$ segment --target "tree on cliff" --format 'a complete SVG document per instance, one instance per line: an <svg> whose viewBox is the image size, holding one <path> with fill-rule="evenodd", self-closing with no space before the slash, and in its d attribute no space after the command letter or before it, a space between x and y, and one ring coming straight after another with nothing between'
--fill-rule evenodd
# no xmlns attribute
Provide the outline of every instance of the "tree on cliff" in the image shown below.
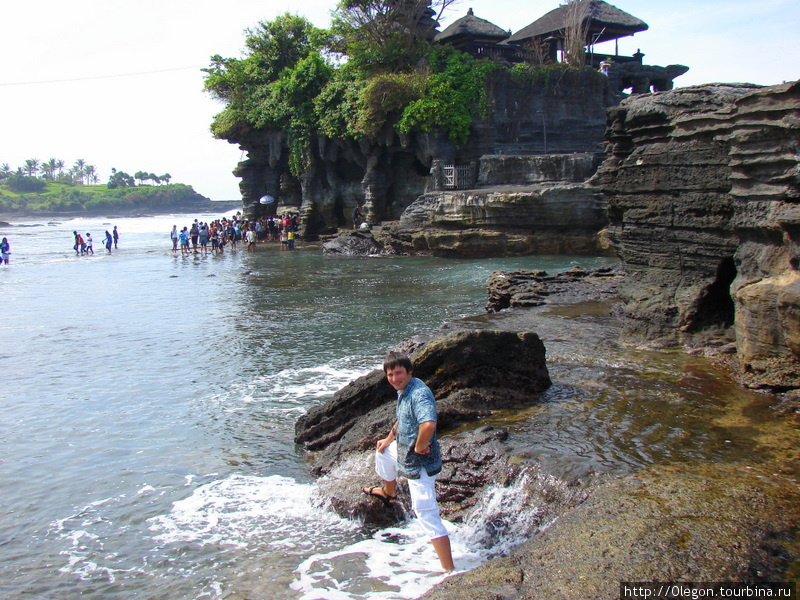
<svg viewBox="0 0 800 600"><path fill-rule="evenodd" d="M226 104L210 126L215 137L240 144L262 131L280 131L286 135L291 173L297 176L309 165L313 141L318 135L354 139L378 139L388 123L400 132L440 130L456 143L465 143L475 111L486 97L486 78L499 64L479 60L448 47L434 47L431 43L436 24L434 17L454 0L341 0L335 13L331 32L315 28L305 18L286 14L249 31L246 39L247 55L239 60L213 56L206 71L205 90ZM330 56L340 54L341 60L334 62Z"/></svg>
<svg viewBox="0 0 800 600"><path fill-rule="evenodd" d="M334 48L348 57L349 61L359 68L369 72L400 72L412 70L427 53L436 31L437 21L444 10L457 0L358 0L341 0L334 14L332 29L334 36Z"/></svg>
<svg viewBox="0 0 800 600"><path fill-rule="evenodd" d="M216 55L211 58L211 66L206 69L205 90L226 104L225 109L214 118L211 129L215 137L240 143L257 130L281 130L286 132L290 153L290 164L293 173L298 174L307 163L310 142L315 131L315 117L313 111L313 100L332 76L333 69L322 53L328 46L329 32L317 28L304 18L287 13L271 22L260 22L257 28L247 31L246 46L249 54L243 59L226 59Z"/></svg>

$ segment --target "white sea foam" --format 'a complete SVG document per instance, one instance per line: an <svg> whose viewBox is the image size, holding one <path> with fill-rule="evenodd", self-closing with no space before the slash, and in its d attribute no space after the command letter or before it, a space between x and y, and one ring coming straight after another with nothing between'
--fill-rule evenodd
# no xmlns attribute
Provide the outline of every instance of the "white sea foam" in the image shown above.
<svg viewBox="0 0 800 600"><path fill-rule="evenodd" d="M364 539L360 534L362 524L343 519L318 507L315 484L300 484L289 478L278 476L263 477L232 475L197 487L190 496L174 503L169 513L149 520L155 542L161 547L193 545L233 546L254 552L260 547L296 556L300 563L292 587L305 600L324 598L328 600L404 600L418 597L445 577L431 544L416 520L379 531ZM521 484L510 488L498 487L487 493L474 517L463 524L446 523L451 539L455 563L460 571L472 569L494 556L507 552L522 541L535 526L536 507L527 507ZM487 523L492 523L491 534L487 536Z"/></svg>
<svg viewBox="0 0 800 600"><path fill-rule="evenodd" d="M234 552L237 564L260 565L261 557L281 555L298 566L291 587L305 600L408 600L418 597L445 577L432 546L416 519L366 536L362 523L341 518L319 506L317 485L310 483L300 483L288 477L234 474L184 478L190 493L172 504L167 512L146 520L150 550L145 551L155 562L173 564L175 573L189 573L201 567L207 575L204 584L208 598L222 598L229 590L215 576L222 553ZM509 552L541 525L539 512L526 496L524 480L511 487L495 487L485 492L472 517L461 524L446 523L450 537L457 570L470 570L492 557ZM60 571L85 581L101 579L112 581L124 572L144 574L152 569L147 560L117 555L105 548L106 542L118 533L116 526L105 518L106 506L134 502L122 495L93 502L54 524L58 536L67 543L61 554L68 558ZM165 490L143 485L135 502L143 507L162 498Z"/></svg>
<svg viewBox="0 0 800 600"><path fill-rule="evenodd" d="M237 399L246 404L257 403L269 403L271 411L304 413L310 401L325 399L356 379L368 373L379 365L366 367L355 364L349 356L328 363L310 367L283 369L275 372L263 374L248 380L234 382L226 389L209 397L211 401L236 407L236 402L230 403L231 399Z"/></svg>
<svg viewBox="0 0 800 600"><path fill-rule="evenodd" d="M302 594L302 600L353 600L366 598L370 600L409 600L420 596L447 576L441 569L437 557L420 524L415 518L403 525L378 531L370 538L362 540L337 550L311 556L298 567L297 578L291 587ZM521 479L516 485L508 487L494 487L487 491L471 518L462 524L445 523L450 537L454 561L458 572L473 569L492 557L506 554L525 540L539 525L539 509L530 504Z"/></svg>
<svg viewBox="0 0 800 600"><path fill-rule="evenodd" d="M299 551L313 546L314 531L342 532L356 530L360 525L315 508L311 501L315 489L312 484L299 484L292 479L280 476L259 477L236 474L198 487L188 498L175 502L169 514L151 519L151 530L157 533L155 540L162 544L193 542L199 544L219 544L246 547L254 544L285 548L289 551Z"/></svg>

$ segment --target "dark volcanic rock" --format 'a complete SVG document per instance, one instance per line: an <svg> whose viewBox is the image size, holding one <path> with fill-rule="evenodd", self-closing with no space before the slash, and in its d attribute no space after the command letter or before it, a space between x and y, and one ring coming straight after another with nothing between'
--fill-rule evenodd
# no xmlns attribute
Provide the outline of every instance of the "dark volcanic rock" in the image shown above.
<svg viewBox="0 0 800 600"><path fill-rule="evenodd" d="M383 372L378 370L356 380L334 394L333 398L323 405L315 407L299 418L295 427L295 442L303 444L306 450L315 451L326 448L330 444L337 442L366 414L396 399L396 392L389 384ZM387 418L393 418L393 412L387 410Z"/></svg>
<svg viewBox="0 0 800 600"><path fill-rule="evenodd" d="M495 407L513 403L525 404L549 387L550 381L545 362L545 349L537 334L529 332L516 333L507 331L477 330L467 330L454 332L433 340L420 349L413 357L415 364L415 374L428 384L438 398L445 399L456 392L477 391L486 393L485 397Z"/></svg>
<svg viewBox="0 0 800 600"><path fill-rule="evenodd" d="M465 330L450 333L427 342L412 355L415 367L414 374L427 383L437 398L438 426L440 431L467 421L473 421L498 409L532 405L551 383L545 363L545 348L536 334L486 330ZM394 420L396 394L386 380L382 371L374 371L338 391L331 400L310 410L297 421L295 441L315 453L312 457L312 471L318 475L328 472L351 452L372 449L379 438L386 435Z"/></svg>
<svg viewBox="0 0 800 600"><path fill-rule="evenodd" d="M579 267L554 275L549 275L544 271L496 271L491 274L487 282L488 300L486 310L490 312L497 312L504 309L538 306L554 299L560 302L569 301L595 301L608 299L616 295L618 286L623 277L622 269L617 266L585 270Z"/></svg>
<svg viewBox="0 0 800 600"><path fill-rule="evenodd" d="M589 487L576 483L567 483L541 471L537 465L525 465L519 460L516 448L508 442L508 432L484 427L473 431L441 438L443 468L436 481L437 495L443 517L453 522L461 522L474 516L484 522L483 530L475 534L482 546L490 548L510 531L526 536L586 499ZM388 507L378 500L362 493L361 489L381 484L374 471L374 450L350 455L318 481L319 502L345 518L357 518L370 525L378 527L390 525L412 515L407 485L404 479L398 480L398 499L395 506ZM513 489L514 501L510 503L492 502L492 494L501 489Z"/></svg>
<svg viewBox="0 0 800 600"><path fill-rule="evenodd" d="M442 512L449 520L458 521L476 504L485 488L491 484L506 485L519 470L509 465L510 449L505 443L508 433L488 428L482 428L473 432L441 438L443 468L437 479L437 492ZM398 481L398 503L393 507L387 507L378 500L362 493L362 488L381 484L374 471L374 450L351 454L318 482L321 500L341 516L348 518L357 518L375 526L383 526L391 524L411 513L407 484L403 478Z"/></svg>
<svg viewBox="0 0 800 600"><path fill-rule="evenodd" d="M372 233L368 231L355 230L350 232L344 233L331 240L328 241L323 244L323 253L329 255L367 256L372 255L381 254L384 249L383 245L375 239Z"/></svg>

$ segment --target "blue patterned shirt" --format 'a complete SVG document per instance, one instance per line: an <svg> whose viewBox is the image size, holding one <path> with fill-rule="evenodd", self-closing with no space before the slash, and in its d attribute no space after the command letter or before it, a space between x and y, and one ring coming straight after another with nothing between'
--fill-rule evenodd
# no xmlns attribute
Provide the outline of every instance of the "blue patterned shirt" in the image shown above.
<svg viewBox="0 0 800 600"><path fill-rule="evenodd" d="M436 405L434 395L425 383L414 376L402 392L398 391L398 401L396 409L396 414L398 425L397 435L398 455L398 462L401 473L408 478L417 480L420 476L420 471L423 467L429 476L435 475L441 471L442 465L440 450L435 431L430 443L430 453L425 455L417 454L414 450L420 424L430 421L437 422Z"/></svg>

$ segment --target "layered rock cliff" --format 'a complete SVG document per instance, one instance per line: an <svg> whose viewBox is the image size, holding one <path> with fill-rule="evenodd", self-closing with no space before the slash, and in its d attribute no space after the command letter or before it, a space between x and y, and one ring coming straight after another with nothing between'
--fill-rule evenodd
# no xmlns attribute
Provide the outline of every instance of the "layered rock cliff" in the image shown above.
<svg viewBox="0 0 800 600"><path fill-rule="evenodd" d="M760 89L750 85L705 85L627 99L608 112L608 157L593 180L608 200L609 232L628 275L620 290L626 333L665 343L735 344L742 380L749 385L779 389L800 387L800 169L797 157L800 146L800 84L796 82Z"/></svg>
<svg viewBox="0 0 800 600"><path fill-rule="evenodd" d="M424 194L406 209L399 220L386 226L379 239L396 252L427 252L442 256L472 257L538 254L602 254L611 250L601 233L607 223L605 202L585 182L595 171L601 159L598 153L554 154L538 156L482 156L478 162L478 181L472 189L456 191L440 191Z"/></svg>

